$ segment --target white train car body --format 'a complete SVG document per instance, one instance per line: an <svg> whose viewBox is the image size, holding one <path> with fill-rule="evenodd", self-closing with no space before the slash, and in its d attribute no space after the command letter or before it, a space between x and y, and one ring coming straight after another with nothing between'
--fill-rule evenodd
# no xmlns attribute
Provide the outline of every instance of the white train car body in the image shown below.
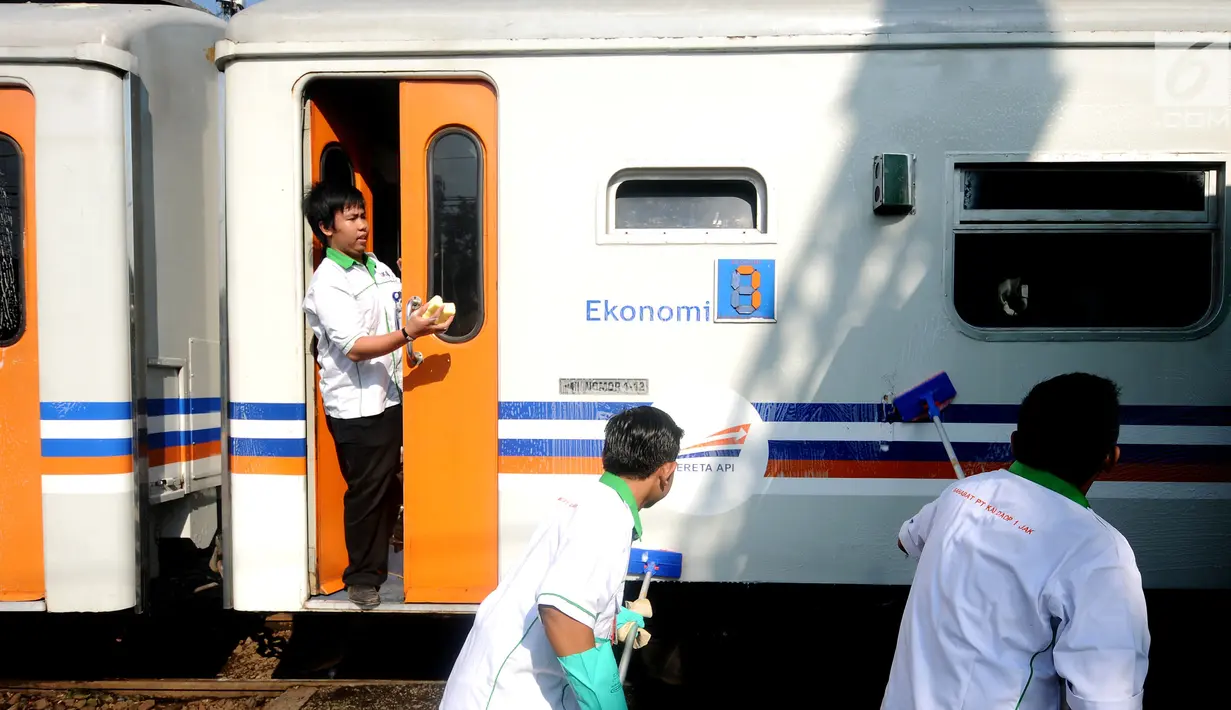
<svg viewBox="0 0 1231 710"><path fill-rule="evenodd" d="M190 3L88 4L0 4L0 611L81 612L143 608L145 584L158 573L158 539L190 540L204 550L216 536L222 476L220 450L220 349L218 295L221 181L220 82L208 56L226 25Z"/></svg>
<svg viewBox="0 0 1231 710"><path fill-rule="evenodd" d="M388 263L403 259L404 300L441 293L460 304L454 337L415 344L427 360L406 372L405 549L396 555L391 609L470 610L517 561L546 502L599 472L604 418L637 401L665 407L687 431L673 494L644 515L645 545L682 551L684 582L908 584L914 568L893 545L899 525L954 477L933 425L889 421L891 397L943 369L959 390L945 416L957 453L971 474L1007 463L1017 403L1038 380L1077 369L1110 376L1123 387L1122 468L1090 491L1094 507L1129 537L1148 587L1228 588L1224 533L1231 522L1231 330L1227 326L1227 174L1231 143L1226 42L1231 6L1211 0L1122 4L1088 0L952 3L900 0L849 3L713 0L677 9L664 2L267 0L233 17L216 58L226 77L228 523L230 604L244 610L342 609L341 483L319 409L311 339L299 304L319 256L298 204L308 184L321 176L352 181L367 194L376 253ZM1168 72L1182 60L1204 62L1208 83L1189 93ZM1223 53L1156 47L1159 40L1213 42Z"/></svg>

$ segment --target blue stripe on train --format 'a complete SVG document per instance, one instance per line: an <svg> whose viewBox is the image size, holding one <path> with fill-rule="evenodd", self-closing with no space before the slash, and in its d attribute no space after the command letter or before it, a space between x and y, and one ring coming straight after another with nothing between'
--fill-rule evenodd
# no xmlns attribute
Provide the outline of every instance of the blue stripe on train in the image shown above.
<svg viewBox="0 0 1231 710"><path fill-rule="evenodd" d="M765 422L872 423L885 421L885 407L877 403L753 403L754 407ZM505 401L499 403L499 419L511 420L604 420L624 410L651 402L523 401ZM1125 405L1121 409L1122 425L1231 426L1231 406L1213 406ZM942 416L946 423L1014 424L1019 404L959 404L955 403L946 408Z"/></svg>
<svg viewBox="0 0 1231 710"><path fill-rule="evenodd" d="M116 420L132 420L133 410L131 402L87 402L55 401L55 402L40 402L40 419L45 420L64 420L87 421Z"/></svg>
<svg viewBox="0 0 1231 710"><path fill-rule="evenodd" d="M295 421L302 421L306 419L306 406L302 403L252 403L234 402L230 404L229 416L233 419L250 420Z"/></svg>
<svg viewBox="0 0 1231 710"><path fill-rule="evenodd" d="M209 443L221 440L221 428L209 428L189 431L174 431L149 434L147 444L150 449L157 449L195 444Z"/></svg>
<svg viewBox="0 0 1231 710"><path fill-rule="evenodd" d="M768 422L871 423L884 421L884 407L875 403L754 403L755 407L763 420ZM499 418L507 420L604 420L622 411L648 402L505 401L499 403ZM1231 426L1231 406L1203 406L1127 405L1122 408L1122 425ZM132 418L133 408L130 402L61 402L40 403L40 417L44 420L120 420ZM958 404L954 403L944 411L944 420L949 423L1015 424L1018 404ZM237 403L230 404L229 416L234 419L292 421L306 420L306 406L302 403ZM207 413L221 411L221 398L193 398L189 399L151 399L145 404L149 416Z"/></svg>
<svg viewBox="0 0 1231 710"><path fill-rule="evenodd" d="M133 451L131 438L119 438L115 439L41 439L41 455L48 458L132 456Z"/></svg>
<svg viewBox="0 0 1231 710"><path fill-rule="evenodd" d="M131 402L101 402L57 401L40 403L40 418L44 420L81 421L122 420L133 419L133 408ZM182 414L201 414L221 411L221 399L216 397L203 397L201 398L173 398L144 400L145 412L148 416L162 416Z"/></svg>
<svg viewBox="0 0 1231 710"><path fill-rule="evenodd" d="M802 440L770 440L769 445L769 460L899 461L945 461L947 457L940 442L901 442ZM1207 464L1231 464L1231 446L1207 445L1120 445L1123 463ZM525 439L500 439L499 456L514 456L569 458L595 458L601 456L603 442L599 440ZM1013 459L1009 443L969 442L954 442L953 447L960 461L1004 463ZM719 455L730 455L727 450Z"/></svg>
<svg viewBox="0 0 1231 710"><path fill-rule="evenodd" d="M200 414L221 412L221 398L215 397L204 397L200 398L184 398L150 399L146 401L146 412L148 416L161 416L191 414Z"/></svg>
<svg viewBox="0 0 1231 710"><path fill-rule="evenodd" d="M306 456L306 439L269 439L247 438L230 438L230 454L235 456L271 457L301 458Z"/></svg>

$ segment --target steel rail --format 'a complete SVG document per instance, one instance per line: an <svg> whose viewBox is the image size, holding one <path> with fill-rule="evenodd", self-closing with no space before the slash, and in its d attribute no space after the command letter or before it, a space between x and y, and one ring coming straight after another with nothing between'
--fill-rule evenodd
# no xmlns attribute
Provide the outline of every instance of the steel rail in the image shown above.
<svg viewBox="0 0 1231 710"><path fill-rule="evenodd" d="M0 691L23 694L87 692L153 698L181 698L276 697L296 687L321 689L325 688L379 686L421 686L440 685L444 681L377 680L355 679L338 680L296 679L272 680L185 679L126 679L118 680L68 681L64 680L42 681L0 680Z"/></svg>

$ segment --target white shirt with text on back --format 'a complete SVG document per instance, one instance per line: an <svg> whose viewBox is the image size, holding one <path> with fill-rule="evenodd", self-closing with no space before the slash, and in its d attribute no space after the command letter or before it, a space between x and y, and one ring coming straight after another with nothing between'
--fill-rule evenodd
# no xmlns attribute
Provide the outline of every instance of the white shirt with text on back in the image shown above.
<svg viewBox="0 0 1231 710"><path fill-rule="evenodd" d="M317 359L320 366L320 388L323 406L328 416L343 419L373 416L402 402L402 348L382 356L358 362L351 361L347 355L360 337L391 333L401 329L401 281L389 267L368 252L366 264L362 264L330 247L312 277L303 302L308 324L317 339Z"/></svg>
<svg viewBox="0 0 1231 710"><path fill-rule="evenodd" d="M1058 710L1065 694L1071 710L1140 710L1147 667L1150 638L1141 580L1132 550L1122 535L1092 510L1079 490L1061 479L1018 463L1007 469L984 473L955 482L902 526L899 539L909 555L919 561L903 617L882 710Z"/></svg>
<svg viewBox="0 0 1231 710"><path fill-rule="evenodd" d="M576 710L577 700L539 619L538 605L550 606L593 629L595 639L614 639L617 615L622 599L632 541L642 534L638 509L626 482L609 473L554 502L549 518L536 530L518 567L508 573L480 606L473 626L454 664L439 710Z"/></svg>

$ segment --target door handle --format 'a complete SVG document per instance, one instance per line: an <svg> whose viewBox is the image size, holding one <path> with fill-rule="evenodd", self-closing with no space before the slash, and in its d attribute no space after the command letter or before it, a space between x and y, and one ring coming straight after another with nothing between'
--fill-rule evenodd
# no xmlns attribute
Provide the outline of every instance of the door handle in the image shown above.
<svg viewBox="0 0 1231 710"><path fill-rule="evenodd" d="M414 368L423 362L424 358L423 353L410 350L411 343L406 344L406 351L407 355L406 360L410 368ZM413 296L406 306L406 313L404 320L411 314L417 311L422 305L422 299L418 296Z"/></svg>

